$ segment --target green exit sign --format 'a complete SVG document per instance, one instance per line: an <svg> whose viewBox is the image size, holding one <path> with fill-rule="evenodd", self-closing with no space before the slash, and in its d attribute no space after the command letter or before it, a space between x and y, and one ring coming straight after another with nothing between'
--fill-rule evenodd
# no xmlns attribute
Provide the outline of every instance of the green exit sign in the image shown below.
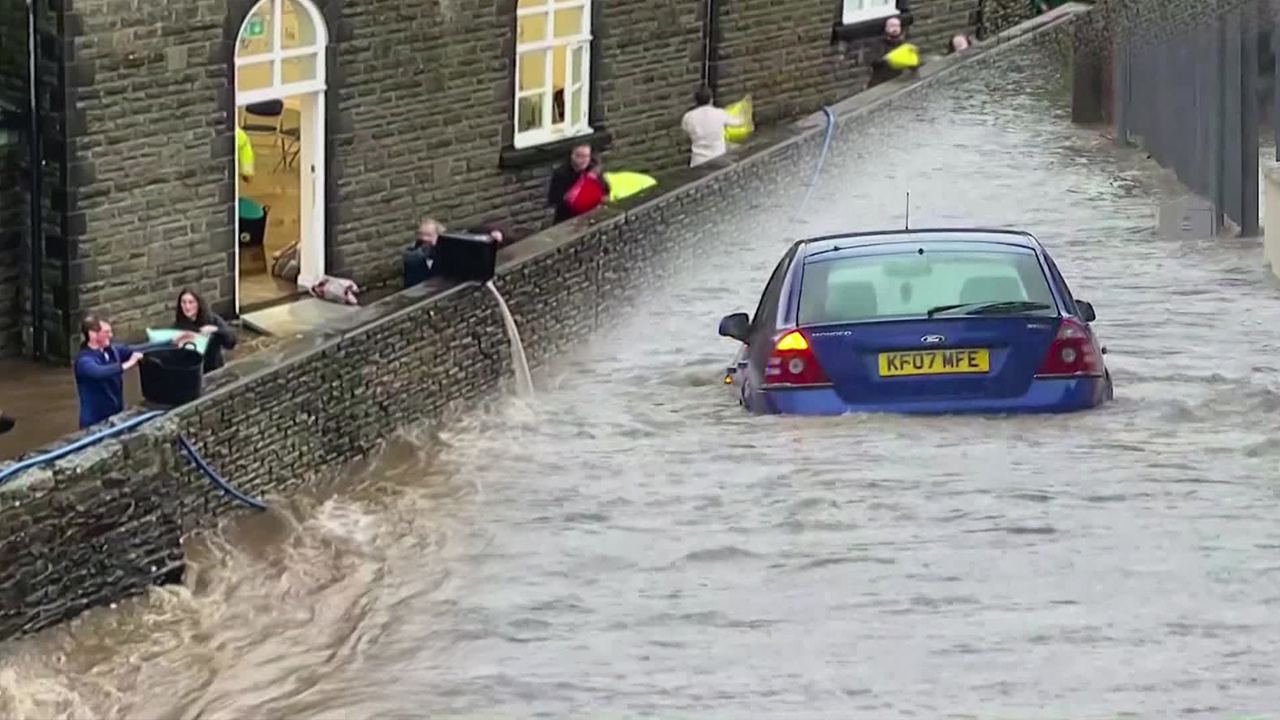
<svg viewBox="0 0 1280 720"><path fill-rule="evenodd" d="M265 24L263 19L259 17L254 17L249 20L246 29L246 37L261 37L264 33L264 28Z"/></svg>

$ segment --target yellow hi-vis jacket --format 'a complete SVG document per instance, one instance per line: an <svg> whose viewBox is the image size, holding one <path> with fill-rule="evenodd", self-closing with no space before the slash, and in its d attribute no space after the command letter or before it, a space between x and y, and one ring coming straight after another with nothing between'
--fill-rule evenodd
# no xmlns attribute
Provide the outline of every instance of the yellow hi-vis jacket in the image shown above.
<svg viewBox="0 0 1280 720"><path fill-rule="evenodd" d="M247 134L241 128L236 127L235 131L236 141L236 149L239 168L238 172L241 176L252 177L255 173L255 157L251 142Z"/></svg>

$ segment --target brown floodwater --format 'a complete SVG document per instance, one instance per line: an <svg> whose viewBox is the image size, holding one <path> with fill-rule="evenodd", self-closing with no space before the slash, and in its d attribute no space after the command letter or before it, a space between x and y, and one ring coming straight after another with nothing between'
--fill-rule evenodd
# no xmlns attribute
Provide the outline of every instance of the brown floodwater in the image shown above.
<svg viewBox="0 0 1280 720"><path fill-rule="evenodd" d="M1254 240L1165 238L1155 233L1155 208L1179 192L1140 152L1115 150L1094 131L1070 126L1059 79L1032 56L1013 55L911 99L872 122L843 126L804 224L785 226L798 192L744 199L739 217L759 229L710 240L702 263L646 295L646 307L535 374L536 396L494 402L444 426L410 426L339 483L286 499L190 541L187 580L0 647L0 716L25 720L56 718L767 717L1221 717L1280 709L1275 657L1280 641L1280 500L1274 476L1280 457L1280 297ZM719 381L734 345L714 333L721 314L751 307L790 234L900 226L909 189L912 225L983 224L1031 229L1049 246L1079 297L1095 302L1117 387L1115 403L1096 411L1055 417L937 418L878 416L815 418L745 416Z"/></svg>

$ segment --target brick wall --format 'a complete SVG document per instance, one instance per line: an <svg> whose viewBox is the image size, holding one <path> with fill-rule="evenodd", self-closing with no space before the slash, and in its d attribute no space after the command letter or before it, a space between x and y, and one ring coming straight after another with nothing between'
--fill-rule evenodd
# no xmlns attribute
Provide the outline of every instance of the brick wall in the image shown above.
<svg viewBox="0 0 1280 720"><path fill-rule="evenodd" d="M89 451L26 472L0 488L0 639L52 625L85 609L137 593L156 582L177 580L181 573L181 535L234 508L234 501L212 487L174 447L175 435L186 436L214 468L243 491L268 500L325 477L345 463L368 454L396 428L422 419L441 421L458 407L472 407L511 376L509 349L494 302L485 290L474 285L432 288L430 284L402 292L369 309L379 317L321 343L310 337L282 350L279 365L254 356L234 362L208 379L210 391L198 400ZM791 127L774 146L761 139L742 156L683 171L670 191L651 199L637 198L597 212L594 217L567 223L505 250L496 282L515 315L531 364L545 365L608 319L616 317L665 284L673 273L688 271L713 237L723 237L725 218L753 219L745 206L767 188L795 186L810 172L823 144L821 123ZM908 85L898 81L836 106L844 130L891 108L891 96ZM839 132L832 142L835 153L856 141L856 132ZM982 52L958 59L966 68L983 66Z"/></svg>
<svg viewBox="0 0 1280 720"><path fill-rule="evenodd" d="M63 228L70 284L64 303L72 320L90 309L112 317L125 335L168 315L178 287L193 285L225 312L230 306L234 286L233 147L228 62L240 22L253 6L251 0L181 0L181 13L171 4L154 4L122 16L109 0L83 0L64 19L75 60L67 65L66 105L73 109L65 150L68 182ZM542 203L552 159L499 163L511 135L515 0L325 0L317 4L328 19L331 39L327 125L328 270L366 284L398 275L399 250L410 238L417 215L427 211L447 221L500 217L526 229L544 226L550 215ZM611 134L610 166L664 175L687 165L687 141L678 125L700 80L706 0L612 0L596 3L593 121ZM723 98L751 90L763 124L809 111L865 85L866 43L832 43L837 0L721 0ZM923 0L915 31L943 36L966 23L977 0Z"/></svg>

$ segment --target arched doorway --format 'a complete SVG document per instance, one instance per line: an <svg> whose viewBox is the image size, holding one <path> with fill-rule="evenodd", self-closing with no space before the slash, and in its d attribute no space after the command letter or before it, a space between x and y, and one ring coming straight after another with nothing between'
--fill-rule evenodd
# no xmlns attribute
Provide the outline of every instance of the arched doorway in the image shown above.
<svg viewBox="0 0 1280 720"><path fill-rule="evenodd" d="M297 287L317 280L325 268L324 166L327 27L318 9L308 0L260 0L240 26L235 48L236 164L237 207L236 310L265 304L297 294ZM272 272L285 266L273 260L290 256L296 247L297 279ZM251 165L241 149L245 140L253 152Z"/></svg>

